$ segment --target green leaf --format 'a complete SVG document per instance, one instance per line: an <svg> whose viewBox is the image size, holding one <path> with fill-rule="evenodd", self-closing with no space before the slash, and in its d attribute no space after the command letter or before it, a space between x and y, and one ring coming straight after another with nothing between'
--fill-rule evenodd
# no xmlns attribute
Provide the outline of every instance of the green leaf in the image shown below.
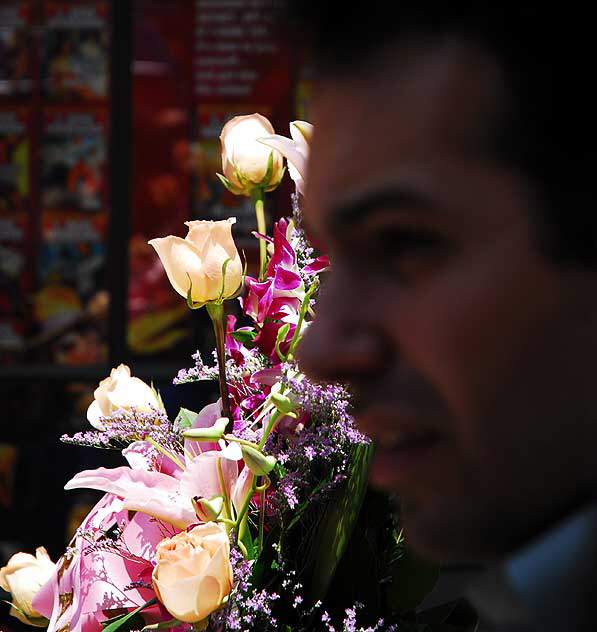
<svg viewBox="0 0 597 632"><path fill-rule="evenodd" d="M154 597L141 606L127 614L102 623L104 627L103 632L115 632L120 629L123 632L128 629L140 629L140 627L137 619L134 623L136 627L131 628L129 624L128 628L123 627L132 620L143 610L148 607L157 603L157 598ZM145 623L141 618L141 626Z"/></svg>
<svg viewBox="0 0 597 632"><path fill-rule="evenodd" d="M266 171L264 176L259 185L263 188L267 188L271 183L270 181L272 176L273 170L273 157L274 153L272 149L269 155Z"/></svg>
<svg viewBox="0 0 597 632"><path fill-rule="evenodd" d="M21 609L13 603L6 600L1 600L16 610L30 625L37 627L45 627L49 624L49 620L44 617L31 617L28 615Z"/></svg>
<svg viewBox="0 0 597 632"><path fill-rule="evenodd" d="M266 535L263 547L253 566L251 576L249 581L252 586L259 587L263 586L266 577L271 569L277 570L277 556L272 544L279 536L279 531L276 529L271 531ZM247 545L247 551L253 550L253 557L256 552L255 542L251 541L251 550Z"/></svg>
<svg viewBox="0 0 597 632"><path fill-rule="evenodd" d="M347 480L336 498L327 503L313 539L313 545L307 558L305 584L308 588L310 601L323 600L333 576L355 526L367 486L367 473L369 461L372 454L372 444L358 444L353 451L352 463Z"/></svg>
<svg viewBox="0 0 597 632"><path fill-rule="evenodd" d="M141 632L152 630L157 630L170 629L179 626L182 622L177 619L171 619L171 620L164 622L147 625L142 628Z"/></svg>
<svg viewBox="0 0 597 632"><path fill-rule="evenodd" d="M419 613L417 617L418 622L427 625L429 632L475 632L478 625L478 615L469 603L462 599L457 600L435 607L423 612Z"/></svg>
<svg viewBox="0 0 597 632"><path fill-rule="evenodd" d="M221 270L222 274L222 283L220 293L218 297L217 302L221 302L222 301L224 297L225 287L225 280L227 267L232 258L229 257L223 262Z"/></svg>
<svg viewBox="0 0 597 632"><path fill-rule="evenodd" d="M216 173L216 175L225 187L232 193L236 195L240 194L242 192L236 187L224 176L222 174Z"/></svg>
<svg viewBox="0 0 597 632"><path fill-rule="evenodd" d="M423 561L414 554L405 546L400 557L391 563L389 570L389 580L385 585L385 597L392 611L403 613L416 609L433 588L439 575L439 566Z"/></svg>
<svg viewBox="0 0 597 632"><path fill-rule="evenodd" d="M242 532L240 539L244 546L250 560L254 559L256 555L256 549L254 540L251 535L249 528L245 528ZM244 520L247 520L247 515L245 515Z"/></svg>
<svg viewBox="0 0 597 632"><path fill-rule="evenodd" d="M190 275L187 273L188 278L190 283L186 299L188 308L194 310L204 307L205 303L195 302L192 299L192 281Z"/></svg>
<svg viewBox="0 0 597 632"><path fill-rule="evenodd" d="M289 524L286 528L287 532L300 522L304 514L312 505L311 497L315 497L320 490L330 482L331 476L321 481L311 492L309 498L298 506L294 511L294 516ZM286 474L286 470L278 463L274 469L277 477L282 479Z"/></svg>
<svg viewBox="0 0 597 632"><path fill-rule="evenodd" d="M198 413L185 408L180 408L179 412L175 420L178 424L181 431L185 430L192 427L192 425L198 414Z"/></svg>
<svg viewBox="0 0 597 632"><path fill-rule="evenodd" d="M255 339L258 335L256 331L252 330L238 330L228 333L232 338L240 342L245 345L252 344Z"/></svg>

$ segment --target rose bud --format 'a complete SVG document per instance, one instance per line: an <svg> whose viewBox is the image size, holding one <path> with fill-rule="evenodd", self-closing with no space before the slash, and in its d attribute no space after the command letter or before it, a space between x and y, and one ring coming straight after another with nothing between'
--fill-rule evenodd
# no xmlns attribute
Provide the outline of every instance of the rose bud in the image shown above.
<svg viewBox="0 0 597 632"><path fill-rule="evenodd" d="M51 577L56 566L49 557L44 547L37 547L35 556L20 552L12 556L8 561L7 565L0 569L0 585L3 589L11 594L11 609L9 613L24 623L39 627L46 627L49 621L33 608L32 603L33 598L41 588Z"/></svg>
<svg viewBox="0 0 597 632"><path fill-rule="evenodd" d="M163 407L154 390L139 378L131 376L130 368L126 364L121 364L116 368L112 368L110 376L101 381L94 392L94 399L87 411L87 418L93 427L99 430L107 429L100 418L110 416L119 410L130 411L134 409L141 412L150 412Z"/></svg>
<svg viewBox="0 0 597 632"><path fill-rule="evenodd" d="M282 156L277 150L258 142L258 138L274 134L274 128L268 119L256 113L251 115L237 116L228 121L223 127L220 137L223 176L218 174L219 178L231 192L236 194L250 196L254 189L259 188L266 192L275 189L282 179L284 172L283 160Z"/></svg>
<svg viewBox="0 0 597 632"><path fill-rule="evenodd" d="M209 302L217 302L233 297L240 289L242 282L242 264L232 236L231 228L236 218L230 218L222 221L192 221L184 223L189 227L188 233L184 239L176 236L152 239L149 244L153 246L161 260L169 280L175 290L188 301L190 307L200 307Z"/></svg>

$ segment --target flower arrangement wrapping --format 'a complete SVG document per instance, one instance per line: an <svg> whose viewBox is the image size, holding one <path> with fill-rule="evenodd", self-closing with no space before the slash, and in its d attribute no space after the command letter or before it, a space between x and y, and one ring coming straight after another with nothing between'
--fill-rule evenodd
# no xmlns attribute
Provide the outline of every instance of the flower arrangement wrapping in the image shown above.
<svg viewBox="0 0 597 632"><path fill-rule="evenodd" d="M198 353L191 368L180 371L174 382L218 380L221 398L196 412L182 408L174 420L168 419L160 395L122 364L97 386L87 417L93 429L62 440L68 443L121 450L127 465L79 472L64 488L91 488L106 494L85 518L62 557L54 565L41 547L35 556L18 552L0 572L0 585L12 594L11 613L24 622L56 632L112 632L130 630L226 630L341 631L473 629L475 620L460 603L422 613L416 609L435 581L438 570L414 559L405 547L396 516L386 495L367 489L367 466L374 446L357 429L350 414L350 394L342 384L315 384L302 374L295 360L296 349L315 314L320 275L330 265L327 256L316 256L300 225L299 194L303 194L311 126L299 120L290 124L291 138L275 135L268 119L256 114L232 119L221 131L223 182L233 193L252 197L255 203L260 255L258 278L246 276L232 236L233 220L189 222L186 238L171 236L151 240L172 285L193 310L205 307L212 321L216 340L214 363L205 363ZM296 186L292 216L274 223L272 236L267 235L263 195L277 186L284 175L283 156ZM245 323L226 313L225 304L239 299Z"/></svg>

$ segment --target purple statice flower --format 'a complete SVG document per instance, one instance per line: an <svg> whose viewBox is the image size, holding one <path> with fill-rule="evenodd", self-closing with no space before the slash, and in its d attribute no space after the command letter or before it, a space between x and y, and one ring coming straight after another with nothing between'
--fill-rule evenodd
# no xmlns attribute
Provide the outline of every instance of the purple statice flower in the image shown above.
<svg viewBox="0 0 597 632"><path fill-rule="evenodd" d="M218 369L217 364L211 367L204 364L203 360L199 351L197 351L191 356L195 363L195 366L187 369L181 369L173 381L174 384L181 384L203 380L218 380Z"/></svg>
<svg viewBox="0 0 597 632"><path fill-rule="evenodd" d="M343 632L356 632L356 618L357 614L356 611L360 604L355 604L355 606L351 608L346 608L345 611L346 616L343 622Z"/></svg>
<svg viewBox="0 0 597 632"><path fill-rule="evenodd" d="M171 423L163 410L155 410L151 412L132 411L118 411L110 417L101 417L105 430L98 430L79 432L71 436L63 435L60 441L70 444L107 449L121 449L136 441L143 441L151 438L166 449L178 453L182 453L182 444L177 423Z"/></svg>
<svg viewBox="0 0 597 632"><path fill-rule="evenodd" d="M302 374L300 379L296 379L297 367L288 363L284 365L285 371L281 381L289 387L295 399L302 409L310 414L314 421L326 424L335 423L342 424L342 429L351 442L356 443L368 442L367 438L355 428L354 419L350 413L350 395L346 387L340 384L322 384L311 381Z"/></svg>

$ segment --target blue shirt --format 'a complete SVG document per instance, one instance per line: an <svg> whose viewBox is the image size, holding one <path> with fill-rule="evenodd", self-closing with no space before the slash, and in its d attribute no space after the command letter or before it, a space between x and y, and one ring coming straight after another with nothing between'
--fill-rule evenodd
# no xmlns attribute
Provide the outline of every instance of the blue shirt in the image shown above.
<svg viewBox="0 0 597 632"><path fill-rule="evenodd" d="M488 571L470 591L470 600L480 613L483 623L479 631L492 630L508 632L597 632L597 503L584 508L545 532L508 558L499 566Z"/></svg>

